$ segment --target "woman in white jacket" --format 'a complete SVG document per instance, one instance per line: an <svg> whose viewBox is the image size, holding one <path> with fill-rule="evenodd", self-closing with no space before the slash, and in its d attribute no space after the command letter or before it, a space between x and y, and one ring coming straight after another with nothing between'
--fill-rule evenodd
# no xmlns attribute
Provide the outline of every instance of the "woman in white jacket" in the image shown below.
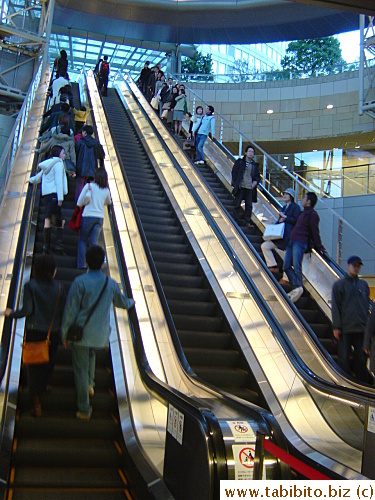
<svg viewBox="0 0 375 500"><path fill-rule="evenodd" d="M103 167L96 170L94 177L94 182L86 184L82 190L77 202L78 207L84 206L79 236L77 263L77 268L82 269L86 267L85 258L86 248L88 241L90 247L97 244L103 224L104 214L104 206L111 204L111 198L109 189L107 172Z"/></svg>
<svg viewBox="0 0 375 500"><path fill-rule="evenodd" d="M58 145L51 147L49 158L39 164L40 172L29 179L30 184L36 184L41 183L41 196L45 202L46 208L44 224L44 238L43 253L52 253L51 248L51 222L57 227L57 234L56 251L63 254L62 234L64 222L62 219L61 208L64 197L68 192L68 184L64 166L64 161L66 156L64 148Z"/></svg>

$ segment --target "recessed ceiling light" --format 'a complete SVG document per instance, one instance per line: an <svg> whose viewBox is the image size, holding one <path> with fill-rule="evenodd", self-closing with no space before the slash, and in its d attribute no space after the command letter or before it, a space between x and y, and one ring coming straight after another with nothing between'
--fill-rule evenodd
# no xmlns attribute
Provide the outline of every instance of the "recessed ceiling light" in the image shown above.
<svg viewBox="0 0 375 500"><path fill-rule="evenodd" d="M332 109L333 107L333 105L332 104L328 104L327 107L327 109Z"/></svg>
<svg viewBox="0 0 375 500"><path fill-rule="evenodd" d="M340 148L334 147L333 149L334 151L339 149Z"/></svg>
<svg viewBox="0 0 375 500"><path fill-rule="evenodd" d="M268 109L270 110L267 110L267 114L273 114L273 110L272 109Z"/></svg>
<svg viewBox="0 0 375 500"><path fill-rule="evenodd" d="M355 146L355 149L359 149L360 148L359 144L358 146Z"/></svg>
<svg viewBox="0 0 375 500"><path fill-rule="evenodd" d="M288 156L284 156L284 159L289 159L289 157Z"/></svg>
<svg viewBox="0 0 375 500"><path fill-rule="evenodd" d="M317 149L313 149L313 152L317 152Z"/></svg>
<svg viewBox="0 0 375 500"><path fill-rule="evenodd" d="M282 168L287 169L287 166L285 165L283 165Z"/></svg>

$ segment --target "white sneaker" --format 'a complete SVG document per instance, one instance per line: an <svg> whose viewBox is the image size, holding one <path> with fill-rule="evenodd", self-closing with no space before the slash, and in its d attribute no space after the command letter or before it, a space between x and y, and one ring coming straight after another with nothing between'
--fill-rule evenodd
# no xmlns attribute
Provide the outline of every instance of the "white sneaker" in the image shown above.
<svg viewBox="0 0 375 500"><path fill-rule="evenodd" d="M303 287L297 287L297 288L288 293L288 295L290 299L293 303L297 302L298 300L302 295L304 290Z"/></svg>

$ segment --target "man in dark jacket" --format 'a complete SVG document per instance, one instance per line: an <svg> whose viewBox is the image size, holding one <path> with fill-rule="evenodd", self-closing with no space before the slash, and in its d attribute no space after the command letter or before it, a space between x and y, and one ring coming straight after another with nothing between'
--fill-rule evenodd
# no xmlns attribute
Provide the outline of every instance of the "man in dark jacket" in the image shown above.
<svg viewBox="0 0 375 500"><path fill-rule="evenodd" d="M103 167L105 155L103 148L97 139L92 138L93 128L91 125L85 125L82 129L82 138L75 144L76 152L76 173L77 171L76 185L75 200L76 202L84 186L87 181L94 178L95 171L98 167L98 159Z"/></svg>
<svg viewBox="0 0 375 500"><path fill-rule="evenodd" d="M366 281L358 277L363 262L359 256L351 256L347 261L347 273L344 278L338 281L333 285L332 294L332 310L333 332L334 336L338 341L338 350L339 364L344 371L351 374L349 359L353 346L354 352L353 358L354 364L354 372L357 379L363 382L368 382L369 376L366 366L366 358L363 348L364 333L368 317L370 303L369 292L369 287Z"/></svg>
<svg viewBox="0 0 375 500"><path fill-rule="evenodd" d="M141 71L139 79L139 87L144 95L147 96L147 86L149 78L151 73L151 69L149 67L149 61L146 61L142 70Z"/></svg>
<svg viewBox="0 0 375 500"><path fill-rule="evenodd" d="M235 197L234 210L234 217L237 222L240 217L240 209L242 200L245 200L245 217L246 227L251 228L255 228L251 222L252 210L252 203L257 201L257 186L260 181L259 163L254 162L253 158L255 153L253 146L246 146L245 156L236 160L232 170L232 180L231 184L233 187L233 193Z"/></svg>
<svg viewBox="0 0 375 500"><path fill-rule="evenodd" d="M285 203L280 212L278 212L279 217L276 223L278 224L285 223L285 228L283 238L281 239L270 241L264 241L261 246L262 251L264 255L266 263L272 273L279 273L279 270L273 251L277 249L282 250L284 253L289 242L290 236L299 215L301 211L299 205L294 201L295 197L295 191L291 188L289 188L284 191L283 196ZM285 281L287 280L283 277Z"/></svg>
<svg viewBox="0 0 375 500"><path fill-rule="evenodd" d="M103 96L107 96L108 81L110 69L108 61L108 57L109 56L105 55L99 69L99 89L101 92Z"/></svg>
<svg viewBox="0 0 375 500"><path fill-rule="evenodd" d="M321 241L319 230L319 215L314 209L318 199L316 194L312 192L308 192L302 201L303 210L298 217L295 225L291 233L289 242L286 251L284 262L284 270L288 277L292 290L288 294L292 302L296 302L303 295L302 272L302 262L304 254L307 251L310 238L314 243L314 247L316 251L322 254L327 253Z"/></svg>

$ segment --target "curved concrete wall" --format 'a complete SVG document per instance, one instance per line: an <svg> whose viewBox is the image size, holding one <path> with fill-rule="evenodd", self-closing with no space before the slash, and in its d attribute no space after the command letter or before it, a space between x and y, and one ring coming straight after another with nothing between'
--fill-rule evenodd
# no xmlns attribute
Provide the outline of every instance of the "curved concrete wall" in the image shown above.
<svg viewBox="0 0 375 500"><path fill-rule="evenodd" d="M367 115L359 116L359 83L358 70L335 75L307 79L250 83L226 84L206 84L192 83L188 85L207 102L213 104L215 109L236 125L245 134L256 142L261 143L272 141L287 141L344 136L369 133L375 131L375 120ZM230 128L224 125L223 140L227 142L238 142L238 134L234 134ZM333 109L327 110L327 104L333 104ZM267 114L267 109L273 109L274 114ZM219 133L219 124L217 124L217 136Z"/></svg>

